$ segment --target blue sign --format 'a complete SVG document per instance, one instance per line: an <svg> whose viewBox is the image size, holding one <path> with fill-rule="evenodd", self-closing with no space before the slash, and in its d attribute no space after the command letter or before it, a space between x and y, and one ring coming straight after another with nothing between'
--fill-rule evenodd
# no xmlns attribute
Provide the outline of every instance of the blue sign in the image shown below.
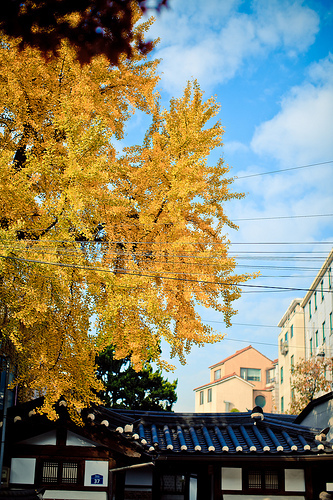
<svg viewBox="0 0 333 500"><path fill-rule="evenodd" d="M94 485L99 485L103 484L103 475L97 474L93 474L95 475L91 475L91 484Z"/></svg>

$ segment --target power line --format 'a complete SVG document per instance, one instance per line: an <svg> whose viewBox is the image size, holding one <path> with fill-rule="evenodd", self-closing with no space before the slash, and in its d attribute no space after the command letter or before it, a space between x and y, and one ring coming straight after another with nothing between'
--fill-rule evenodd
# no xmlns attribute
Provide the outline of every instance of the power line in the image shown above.
<svg viewBox="0 0 333 500"><path fill-rule="evenodd" d="M235 177L234 180L235 180L254 177L272 174L274 173L278 173L295 170L317 166L333 163L333 160L328 161L305 165L294 167L283 169L265 172L261 173L251 174L243 176Z"/></svg>
<svg viewBox="0 0 333 500"><path fill-rule="evenodd" d="M242 283L219 282L204 280L200 280L180 278L169 276L152 275L135 272L130 272L125 269L116 269L117 273L125 275L141 277L154 278L192 283L196 283L227 286L232 287L234 286L239 288L243 287L264 289L266 291L316 291L316 289L312 289L292 287L286 287L262 285L254 285ZM69 264L53 262L41 261L33 259L27 259L10 256L6 257L7 256L0 255L1 258L6 259L6 258L23 262L63 267L101 272L111 273L115 273L115 270L103 268L96 268L92 266L86 266ZM323 290L323 292L332 293L333 290Z"/></svg>
<svg viewBox="0 0 333 500"><path fill-rule="evenodd" d="M205 241L176 241L178 242L170 241L126 241L122 240L106 241L89 241L71 240L41 239L37 240L33 239L25 239L25 240L21 240L21 244L24 241L25 244L39 244L44 242L49 244L54 243L64 244L68 243L80 245L86 245L108 246L120 244L125 245L173 245L176 243L182 245L205 245L209 246L220 245L226 245L227 247L237 245L328 245L333 246L333 241L321 241L299 242L243 242L233 242L223 241L219 242ZM14 242L18 244L20 242L15 238L6 238L6 240L1 242L2 245L10 245L10 242ZM329 216L333 214L325 214L321 216ZM47 246L43 248L54 248ZM302 217L309 217L307 216L299 216ZM299 217L298 215L293 217Z"/></svg>
<svg viewBox="0 0 333 500"><path fill-rule="evenodd" d="M276 220L285 219L306 218L327 217L331 217L333 216L332 212L331 214L324 214L304 215L284 216L267 217L247 218L243 218L233 219L233 221L247 221L268 220Z"/></svg>

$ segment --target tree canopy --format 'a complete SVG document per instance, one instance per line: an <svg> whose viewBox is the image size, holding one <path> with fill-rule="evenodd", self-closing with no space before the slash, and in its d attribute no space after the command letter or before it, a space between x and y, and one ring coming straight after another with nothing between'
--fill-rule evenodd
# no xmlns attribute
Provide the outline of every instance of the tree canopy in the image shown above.
<svg viewBox="0 0 333 500"><path fill-rule="evenodd" d="M112 346L108 346L97 358L97 376L104 382L104 389L100 396L107 406L114 408L122 408L135 409L149 411L158 411L162 410L171 411L173 405L177 400L176 387L177 389L177 380L170 382L163 377L160 370L154 371L151 364L148 361L139 372L135 371L131 365L131 360L129 355L127 358L118 360L114 358L114 350Z"/></svg>
<svg viewBox="0 0 333 500"><path fill-rule="evenodd" d="M124 55L129 58L133 56L133 43L134 41L142 54L149 52L153 46L152 42L145 42L140 33L136 32L134 27L136 18L134 12L139 9L144 13L147 9L147 0L46 0L10 0L3 3L0 13L0 29L10 37L19 38L19 48L22 49L29 46L39 48L46 58L60 54L61 42L65 40L72 45L81 64L90 62L91 58L99 54L104 54L112 64L117 64L120 57ZM154 7L157 11L168 2L165 0L156 0Z"/></svg>
<svg viewBox="0 0 333 500"><path fill-rule="evenodd" d="M231 190L232 179L227 177L229 169L221 159L212 167L208 162L209 153L222 144L223 127L214 119L220 108L213 98L205 100L197 82L188 83L182 98L170 100L170 109L161 109L155 87L158 81L156 61L148 61L135 44L131 59L123 56L115 68L104 55L93 57L88 65L80 66L74 48L62 41L58 55L46 64L40 52L30 46L20 51L19 42L3 37L0 47L0 307L1 349L17 368L16 382L25 398L32 394L45 394L44 410L54 417L53 404L61 396L66 397L72 415L97 398L102 383L96 377L95 356L109 345L114 345L116 359L130 356L133 367L139 370L147 359L156 362L160 368L169 366L162 357L160 347L163 338L170 344L172 357L177 356L183 363L192 346L219 341L222 337L201 321L196 306L201 305L221 313L228 327L235 312L231 304L241 295L241 284L251 276L235 274L235 259L229 256L225 227L237 228L228 218L224 209L224 202L244 196ZM151 114L151 125L142 144L127 148L119 155L115 145L123 136L126 122L136 109ZM145 23L135 28L143 36L150 23Z"/></svg>
<svg viewBox="0 0 333 500"><path fill-rule="evenodd" d="M317 358L311 358L307 360L302 360L293 367L292 374L291 388L293 392L293 396L290 408L290 414L299 414L318 394L321 391L327 392L331 390L331 379L333 372L333 367L332 360L328 358L319 359Z"/></svg>

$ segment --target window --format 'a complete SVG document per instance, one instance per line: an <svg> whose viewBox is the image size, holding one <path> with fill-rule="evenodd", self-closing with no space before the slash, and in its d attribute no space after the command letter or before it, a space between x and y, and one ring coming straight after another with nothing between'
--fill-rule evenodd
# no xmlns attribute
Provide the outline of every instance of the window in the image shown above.
<svg viewBox="0 0 333 500"><path fill-rule="evenodd" d="M266 384L269 384L275 381L275 370L273 367L272 369L266 370Z"/></svg>
<svg viewBox="0 0 333 500"><path fill-rule="evenodd" d="M259 395L257 397L256 395L255 401L255 405L257 406L261 406L259 407L264 408L265 404L266 404L266 400L264 396L263 395Z"/></svg>
<svg viewBox="0 0 333 500"><path fill-rule="evenodd" d="M247 486L249 489L266 490L279 490L279 475L277 471L248 470L246 476L247 481Z"/></svg>
<svg viewBox="0 0 333 500"><path fill-rule="evenodd" d="M291 389L291 400L294 400L295 394L295 393L294 389Z"/></svg>
<svg viewBox="0 0 333 500"><path fill-rule="evenodd" d="M199 396L200 400L200 404L201 406L204 402L204 392L202 391L201 390Z"/></svg>
<svg viewBox="0 0 333 500"><path fill-rule="evenodd" d="M291 325L290 332L290 337L293 338L293 325Z"/></svg>
<svg viewBox="0 0 333 500"><path fill-rule="evenodd" d="M288 332L285 333L285 339L284 337L285 342L288 342Z"/></svg>
<svg viewBox="0 0 333 500"><path fill-rule="evenodd" d="M330 332L330 336L333 332L333 326L332 311L329 316L329 320Z"/></svg>
<svg viewBox="0 0 333 500"><path fill-rule="evenodd" d="M215 370L214 373L214 380L217 380L221 378L221 369L217 369L219 370Z"/></svg>
<svg viewBox="0 0 333 500"><path fill-rule="evenodd" d="M324 283L322 279L321 284L321 299L323 302L324 298Z"/></svg>
<svg viewBox="0 0 333 500"><path fill-rule="evenodd" d="M281 411L283 414L284 410L284 398L282 395L281 400Z"/></svg>
<svg viewBox="0 0 333 500"><path fill-rule="evenodd" d="M186 479L184 475L176 474L170 474L166 475L161 475L161 486L162 498L171 498L174 494L176 499L184 497L181 495L185 493L185 489Z"/></svg>
<svg viewBox="0 0 333 500"><path fill-rule="evenodd" d="M47 460L43 462L42 467L42 482L47 484L51 483L56 484L76 484L78 481L78 462L60 462Z"/></svg>
<svg viewBox="0 0 333 500"><path fill-rule="evenodd" d="M283 367L281 367L280 370L280 382L282 385L283 381Z"/></svg>
<svg viewBox="0 0 333 500"><path fill-rule="evenodd" d="M253 381L261 381L261 371L260 369L250 368L240 368L240 375L244 380Z"/></svg>
<svg viewBox="0 0 333 500"><path fill-rule="evenodd" d="M324 344L326 340L325 331L325 320L322 324L322 330L323 342Z"/></svg>
<svg viewBox="0 0 333 500"><path fill-rule="evenodd" d="M210 388L209 387L207 397L207 401L210 402L212 401L212 389Z"/></svg>
<svg viewBox="0 0 333 500"><path fill-rule="evenodd" d="M309 302L309 318L310 320L312 316L311 307L311 299Z"/></svg>
<svg viewBox="0 0 333 500"><path fill-rule="evenodd" d="M291 374L292 372L293 374L294 368L294 355L292 355L290 359Z"/></svg>
<svg viewBox="0 0 333 500"><path fill-rule="evenodd" d="M331 266L328 270L328 285L330 289L332 286L331 270Z"/></svg>
<svg viewBox="0 0 333 500"><path fill-rule="evenodd" d="M317 309L317 293L315 290L314 295L314 307L316 311Z"/></svg>
<svg viewBox="0 0 333 500"><path fill-rule="evenodd" d="M312 357L313 353L313 340L314 339L310 338L310 354Z"/></svg>
<svg viewBox="0 0 333 500"><path fill-rule="evenodd" d="M315 346L317 347L319 346L318 331L318 329L315 333Z"/></svg>

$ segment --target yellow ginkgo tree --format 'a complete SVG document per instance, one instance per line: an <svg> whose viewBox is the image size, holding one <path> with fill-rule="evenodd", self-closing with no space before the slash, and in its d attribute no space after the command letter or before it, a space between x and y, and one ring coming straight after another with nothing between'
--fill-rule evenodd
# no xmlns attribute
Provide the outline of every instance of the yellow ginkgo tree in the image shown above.
<svg viewBox="0 0 333 500"><path fill-rule="evenodd" d="M214 167L209 165L208 158L212 150L222 145L223 128L214 118L219 108L213 98L205 101L197 82L188 83L182 98L171 100L169 110L160 109L158 95L155 90L158 79L156 61L149 61L134 47L132 59L123 58L114 68L102 54L81 67L72 48L63 43L58 56L46 63L38 51L29 47L19 52L16 43L3 37L0 47L0 319L2 353L8 356L16 370L16 382L24 399L37 394L45 395L44 409L52 418L55 401L64 396L73 415L94 400L101 387L95 373L96 354L112 344L117 358L131 357L134 368L140 369L147 359L167 368L160 349L163 338L171 345L171 356L178 356L183 363L192 346L221 339L201 319L196 307L200 305L221 312L228 327L235 311L231 305L241 294L240 286L250 276L235 274L235 260L228 255L228 240L225 234L225 227L236 227L227 217L224 207L226 201L243 196L229 190L233 179L227 178L228 168L221 159ZM117 141L123 137L126 121L136 109L151 114L151 124L142 144L128 148L117 154ZM138 41L150 23L138 26Z"/></svg>

